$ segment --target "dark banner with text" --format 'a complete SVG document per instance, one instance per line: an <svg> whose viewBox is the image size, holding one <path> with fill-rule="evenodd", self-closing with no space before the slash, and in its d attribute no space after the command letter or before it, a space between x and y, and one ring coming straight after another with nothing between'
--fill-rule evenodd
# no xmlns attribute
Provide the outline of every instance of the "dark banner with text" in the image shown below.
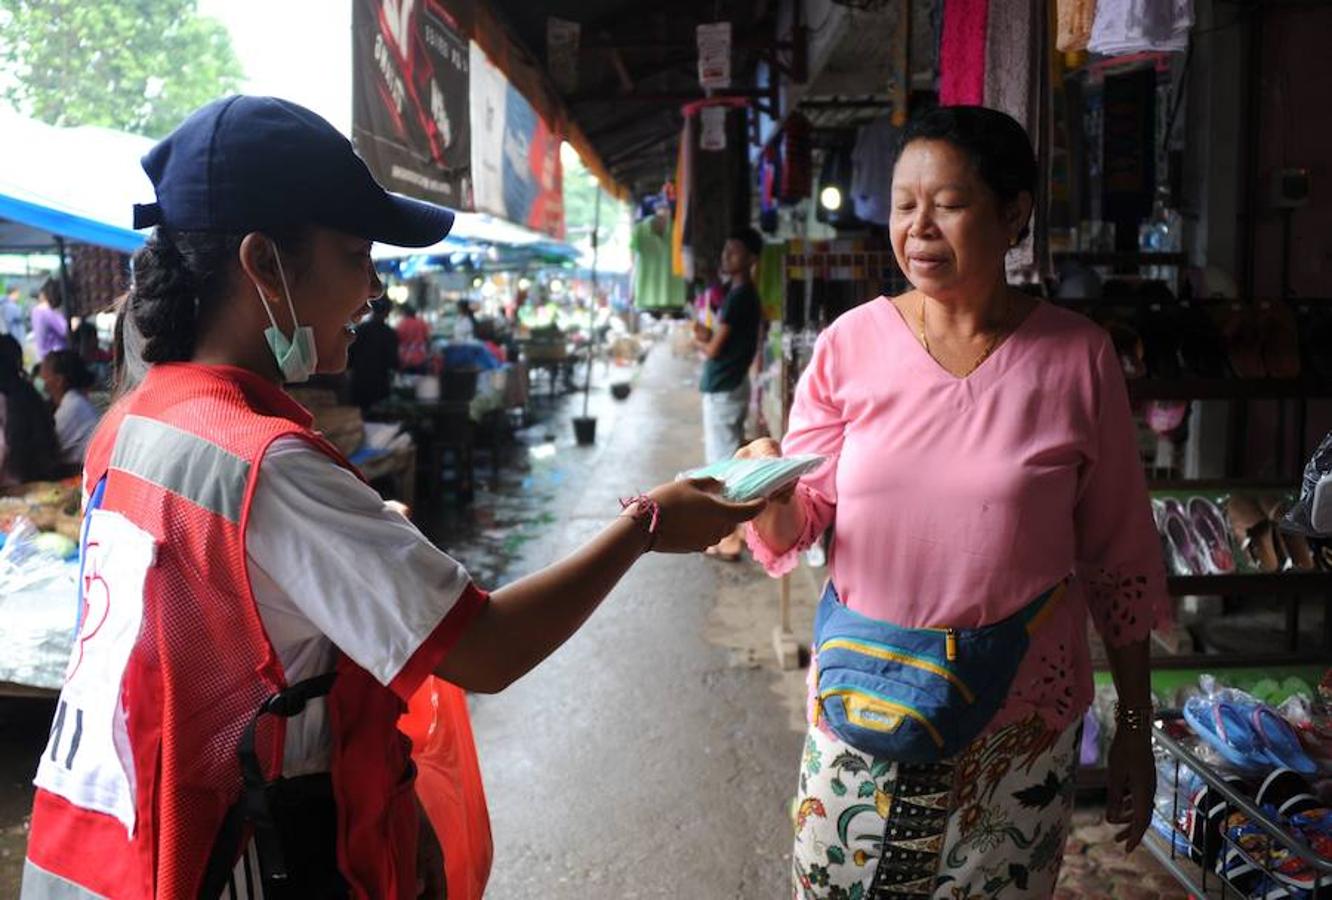
<svg viewBox="0 0 1332 900"><path fill-rule="evenodd" d="M472 209L469 52L464 3L434 0L354 0L353 141L377 179L390 190L460 209Z"/></svg>

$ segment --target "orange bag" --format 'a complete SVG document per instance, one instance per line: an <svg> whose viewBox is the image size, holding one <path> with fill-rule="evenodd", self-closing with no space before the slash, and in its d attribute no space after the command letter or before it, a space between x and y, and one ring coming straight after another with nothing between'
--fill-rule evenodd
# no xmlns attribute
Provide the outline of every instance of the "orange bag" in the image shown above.
<svg viewBox="0 0 1332 900"><path fill-rule="evenodd" d="M398 720L398 728L412 740L412 757L418 769L415 791L438 837L443 851L449 900L482 900L492 861L493 846L485 795L463 689L431 675L411 698L407 712Z"/></svg>

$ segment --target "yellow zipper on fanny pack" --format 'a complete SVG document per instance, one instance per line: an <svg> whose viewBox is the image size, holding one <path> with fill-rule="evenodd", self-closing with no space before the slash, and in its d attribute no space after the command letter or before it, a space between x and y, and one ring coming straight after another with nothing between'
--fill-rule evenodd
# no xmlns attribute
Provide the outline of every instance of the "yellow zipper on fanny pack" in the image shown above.
<svg viewBox="0 0 1332 900"><path fill-rule="evenodd" d="M931 673L946 680L956 688L968 703L975 703L975 695L967 685L954 673L932 661L877 642L859 640L844 638L835 638L827 641L819 646L819 652L829 649L843 649L898 663ZM952 629L946 629L949 643L953 645L953 653L947 657L951 660L956 658L955 636Z"/></svg>
<svg viewBox="0 0 1332 900"><path fill-rule="evenodd" d="M929 720L915 709L859 689L835 687L819 693L819 705L820 712L825 697L842 696L847 719L852 724L871 730L887 733L894 731L902 718L909 718L916 722L925 730L936 745L942 748L944 744L943 737ZM896 716L897 721L886 727L884 723L864 716L867 711L877 712L881 715Z"/></svg>

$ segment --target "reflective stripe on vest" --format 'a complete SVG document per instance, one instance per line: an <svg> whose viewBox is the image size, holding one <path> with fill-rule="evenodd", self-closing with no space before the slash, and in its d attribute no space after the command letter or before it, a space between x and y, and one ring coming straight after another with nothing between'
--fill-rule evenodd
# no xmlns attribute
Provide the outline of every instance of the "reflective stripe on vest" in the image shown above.
<svg viewBox="0 0 1332 900"><path fill-rule="evenodd" d="M110 466L181 496L233 523L239 523L251 467L248 461L203 438L159 421L136 415L127 415L121 424L114 446Z"/></svg>
<svg viewBox="0 0 1332 900"><path fill-rule="evenodd" d="M102 895L94 893L66 879L45 870L25 859L20 895L25 900L106 900Z"/></svg>

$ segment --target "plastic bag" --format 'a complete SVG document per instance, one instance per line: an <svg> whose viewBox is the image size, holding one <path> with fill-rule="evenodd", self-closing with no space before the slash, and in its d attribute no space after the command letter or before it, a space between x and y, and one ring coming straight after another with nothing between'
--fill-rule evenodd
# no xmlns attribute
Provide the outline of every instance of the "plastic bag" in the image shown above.
<svg viewBox="0 0 1332 900"><path fill-rule="evenodd" d="M65 570L61 564L67 555L63 546L55 546L28 518L20 516L13 520L4 543L0 548L0 597L43 582L61 574Z"/></svg>
<svg viewBox="0 0 1332 900"><path fill-rule="evenodd" d="M1213 676L1205 675L1200 678L1203 694L1192 698L1183 706L1184 717L1194 732L1215 750L1236 770L1254 772L1265 771L1284 766L1306 776L1317 772L1317 766L1304 751L1295 728L1274 709L1245 692L1236 689L1219 687Z"/></svg>
<svg viewBox="0 0 1332 900"><path fill-rule="evenodd" d="M412 741L412 757L417 767L416 792L443 849L449 900L482 900L492 863L493 845L486 801L464 691L451 683L430 675L412 697L406 713L398 720L398 728Z"/></svg>
<svg viewBox="0 0 1332 900"><path fill-rule="evenodd" d="M1332 476L1332 432L1328 433L1314 452L1303 473L1300 496L1280 523L1284 530L1315 537L1328 536L1332 531L1332 527L1315 515L1314 499L1319 482ZM1330 484L1324 487L1325 492L1332 488Z"/></svg>
<svg viewBox="0 0 1332 900"><path fill-rule="evenodd" d="M723 484L723 498L735 502L742 502L771 496L794 484L798 479L820 467L827 460L824 456L812 454L792 456L726 460L681 473L676 480L697 479L713 479Z"/></svg>

